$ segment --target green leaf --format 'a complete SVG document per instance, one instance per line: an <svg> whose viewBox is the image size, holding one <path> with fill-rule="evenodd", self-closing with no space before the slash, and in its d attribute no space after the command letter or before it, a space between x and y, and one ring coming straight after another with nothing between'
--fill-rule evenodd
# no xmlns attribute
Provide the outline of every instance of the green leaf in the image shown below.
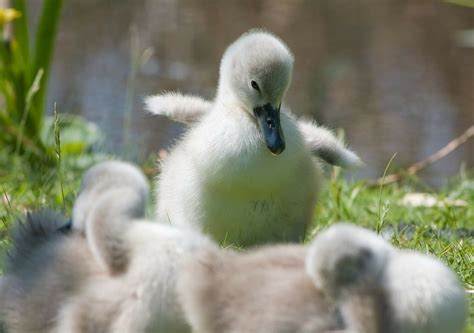
<svg viewBox="0 0 474 333"><path fill-rule="evenodd" d="M33 101L34 105L34 111L32 114L32 119L38 135L42 125L44 113L44 103L51 63L54 51L54 43L61 12L63 0L45 0L43 6L41 16L38 24L34 50L33 65L30 71L31 75L35 75L41 68L45 71L41 83L41 87Z"/></svg>
<svg viewBox="0 0 474 333"><path fill-rule="evenodd" d="M25 100L25 108L24 108L19 128L19 133L17 141L16 150L17 154L19 152L23 138L25 128L27 124L31 124L31 122L27 122L30 112L32 100L37 93L40 89L40 82L44 72L41 68L37 73L33 82L27 93ZM30 132L32 131L27 131Z"/></svg>
<svg viewBox="0 0 474 333"><path fill-rule="evenodd" d="M15 9L21 12L21 16L15 21L14 28L14 37L17 43L21 56L20 61L25 73L28 73L30 56L29 49L29 40L28 17L26 5L24 0L12 0L12 4Z"/></svg>

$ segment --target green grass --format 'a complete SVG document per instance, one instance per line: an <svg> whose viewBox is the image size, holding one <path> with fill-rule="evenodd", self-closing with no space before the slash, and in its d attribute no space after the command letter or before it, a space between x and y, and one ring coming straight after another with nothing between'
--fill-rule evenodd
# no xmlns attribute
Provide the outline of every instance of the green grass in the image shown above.
<svg viewBox="0 0 474 333"><path fill-rule="evenodd" d="M382 188L369 186L364 181L350 182L345 180L336 171L323 191L317 209L315 222L308 234L308 239L317 232L331 224L342 221L350 222L379 231L384 235L391 234L390 241L399 248L408 248L435 255L456 271L467 289L474 289L473 261L474 249L474 240L472 236L474 229L474 176L463 173L454 178L443 188L435 190L428 187L417 179L411 179L401 184L386 185ZM0 246L6 244L6 229L14 223L15 219L29 210L45 207L57 209L69 214L78 191L80 179L83 171L97 160L102 160L104 156L82 154L62 156L61 166L53 168L35 164L25 156L13 155L6 151L0 151L0 179L2 204L0 204ZM441 199L446 198L464 200L468 205L464 207L407 207L400 204L400 200L405 194L420 191L434 194ZM474 333L474 298L470 294L470 321L466 333Z"/></svg>
<svg viewBox="0 0 474 333"><path fill-rule="evenodd" d="M53 168L39 164L23 158L0 151L0 196L1 200L0 209L0 241L5 241L6 237L6 231L18 217L22 216L25 212L46 207L59 210L69 215L76 196L80 182L80 178L85 167L92 165L95 161L100 159L100 157L83 160L76 159L72 160L65 160L62 167Z"/></svg>

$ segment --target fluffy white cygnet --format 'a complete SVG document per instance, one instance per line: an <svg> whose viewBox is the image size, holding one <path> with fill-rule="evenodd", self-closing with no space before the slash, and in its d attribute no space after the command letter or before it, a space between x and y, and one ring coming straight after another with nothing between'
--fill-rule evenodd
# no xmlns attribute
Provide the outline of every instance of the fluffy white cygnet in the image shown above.
<svg viewBox="0 0 474 333"><path fill-rule="evenodd" d="M125 229L123 224L144 217L149 191L149 184L144 175L133 165L119 161L106 161L98 164L89 169L83 176L80 193L73 207L72 228L84 232L92 252L105 269L107 267L116 272L123 270L126 266L127 252L122 233ZM117 249L124 249L123 255L117 255ZM99 219L102 223L96 223Z"/></svg>
<svg viewBox="0 0 474 333"><path fill-rule="evenodd" d="M465 324L467 312L466 296L457 275L436 258L412 251L396 249L373 232L353 225L345 224L338 224L318 234L311 245L306 262L306 269L317 287L327 295L327 299L340 308L345 324L351 333L461 333Z"/></svg>
<svg viewBox="0 0 474 333"><path fill-rule="evenodd" d="M194 124L177 144L162 165L157 188L157 215L160 222L189 227L208 233L219 242L244 246L279 241L300 241L304 238L307 225L312 221L317 194L321 182L320 168L313 155L321 151L321 157L328 158L334 150L342 159L334 158L332 162L344 165L359 164L359 158L347 149L324 129L317 129L325 135L307 133L308 124L300 123L281 106L291 80L293 65L293 57L287 46L278 38L268 32L254 31L244 35L228 47L221 62L217 96L212 103L195 97L184 97L180 95L164 95L148 100L148 108L155 113L170 115Z"/></svg>
<svg viewBox="0 0 474 333"><path fill-rule="evenodd" d="M6 275L0 279L0 322L4 322L8 332L15 333L31 332L68 333L98 332L128 333L132 332L181 333L190 332L190 328L183 316L176 295L176 277L179 273L182 261L203 244L211 244L205 237L168 226L144 220L144 209L148 192L148 182L142 173L134 166L121 162L104 162L90 169L83 178L82 189L75 205L72 227L60 216L51 212L43 212L28 215L25 221L13 230L13 244L6 262Z"/></svg>

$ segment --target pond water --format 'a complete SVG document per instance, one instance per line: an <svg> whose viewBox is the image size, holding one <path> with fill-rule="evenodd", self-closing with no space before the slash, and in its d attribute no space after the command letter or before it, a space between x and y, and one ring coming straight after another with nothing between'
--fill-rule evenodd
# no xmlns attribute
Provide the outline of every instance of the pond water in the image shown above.
<svg viewBox="0 0 474 333"><path fill-rule="evenodd" d="M184 130L184 126L144 113L142 103L144 96L168 90L177 90L212 98L215 92L220 57L226 46L247 30L258 26L269 29L285 40L294 53L296 60L293 81L285 101L297 115L313 118L326 126L343 129L350 146L360 154L367 166L356 173L356 177L374 178L381 175L385 165L393 154L398 153L393 164L407 166L433 153L474 123L474 49L457 45L455 36L461 31L474 28L474 10L441 2L409 0L392 1L270 0L253 1L247 0L209 1L177 0L69 0L65 2L50 85L49 110L56 101L60 111L80 114L99 125L107 135L103 148L138 160L171 144ZM471 168L474 164L474 145L472 141L421 173L431 184L439 185L448 176L456 173L464 162ZM144 65L134 67L133 62L144 53L154 51ZM42 1L31 0L32 13L36 13Z"/></svg>

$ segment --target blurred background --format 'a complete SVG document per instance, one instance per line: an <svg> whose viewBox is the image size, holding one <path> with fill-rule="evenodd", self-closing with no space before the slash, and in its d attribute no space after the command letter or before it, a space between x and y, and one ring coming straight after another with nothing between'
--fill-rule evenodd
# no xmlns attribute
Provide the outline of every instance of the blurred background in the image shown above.
<svg viewBox="0 0 474 333"><path fill-rule="evenodd" d="M52 113L54 101L60 113L78 114L97 124L105 134L101 149L140 161L159 149L168 147L185 130L183 126L162 118L149 116L143 110L143 97L167 90L177 90L212 98L215 93L220 58L227 45L249 29L256 27L266 28L284 39L294 53L296 60L293 81L285 101L297 115L314 118L318 122L334 129L343 129L349 145L360 154L368 166L356 173L354 177L373 178L380 177L389 159L395 152L394 166L405 167L435 152L474 123L474 32L474 8L439 1L417 0L337 0L277 0L248 1L244 0L210 1L178 0L69 0L64 2L59 25L47 99L47 112ZM432 185L440 185L446 177L457 173L462 165L474 167L474 143L472 139L455 152L423 171L420 175ZM37 23L43 0L29 0L28 6L32 28Z"/></svg>

